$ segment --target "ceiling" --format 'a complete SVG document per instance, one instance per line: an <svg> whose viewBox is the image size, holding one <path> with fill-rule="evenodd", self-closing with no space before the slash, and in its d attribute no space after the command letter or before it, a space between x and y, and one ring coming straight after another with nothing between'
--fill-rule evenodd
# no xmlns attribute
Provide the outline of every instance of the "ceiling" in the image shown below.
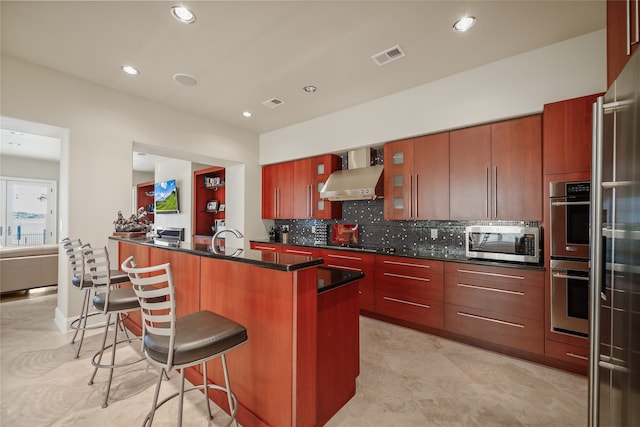
<svg viewBox="0 0 640 427"><path fill-rule="evenodd" d="M170 7L175 3L164 1L3 1L1 5L1 49L3 54L41 65L162 104L259 133L264 133L311 119L523 52L605 28L605 0L568 1L183 1L197 16L195 24L181 24L170 15ZM371 56L398 45L407 56L382 66L376 65ZM453 21L467 13L478 18L477 24L465 34L452 31ZM196 86L184 86L172 79L177 72L193 75L200 83ZM120 68L124 64L134 65L142 73L137 76L125 75ZM275 97L285 102L280 106L271 109L261 103ZM301 89L306 85L317 86L317 93L307 93ZM254 117L244 118L241 112L250 110Z"/></svg>

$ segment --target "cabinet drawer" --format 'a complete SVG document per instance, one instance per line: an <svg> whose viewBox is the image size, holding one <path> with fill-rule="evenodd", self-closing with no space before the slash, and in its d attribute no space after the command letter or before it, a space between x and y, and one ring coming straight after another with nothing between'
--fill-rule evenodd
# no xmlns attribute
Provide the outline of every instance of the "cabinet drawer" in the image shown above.
<svg viewBox="0 0 640 427"><path fill-rule="evenodd" d="M375 259L376 263L376 268L388 272L411 275L414 276L423 276L429 274L443 274L444 270L444 262L433 260L418 259L381 255L377 255Z"/></svg>
<svg viewBox="0 0 640 427"><path fill-rule="evenodd" d="M250 245L250 249L274 252L279 252L279 250L281 246L279 245L274 245L263 243L251 242Z"/></svg>
<svg viewBox="0 0 640 427"><path fill-rule="evenodd" d="M376 268L375 286L376 290L393 292L399 295L416 300L428 299L443 302L443 276L435 274L426 277L412 276L405 274L398 274L384 271L380 271Z"/></svg>
<svg viewBox="0 0 640 427"><path fill-rule="evenodd" d="M375 312L387 316L423 325L441 329L443 328L443 306L442 302L421 299L419 300L400 293L375 289Z"/></svg>
<svg viewBox="0 0 640 427"><path fill-rule="evenodd" d="M280 252L293 254L298 255L310 256L315 257L319 257L319 250L305 247L287 246L283 246L280 251Z"/></svg>
<svg viewBox="0 0 640 427"><path fill-rule="evenodd" d="M565 343L550 340L546 340L545 345L545 355L582 366L587 367L589 362L589 348L585 347L577 346Z"/></svg>
<svg viewBox="0 0 640 427"><path fill-rule="evenodd" d="M444 304L444 321L445 329L454 333L534 353L544 354L544 329L543 322L479 309L449 304Z"/></svg>
<svg viewBox="0 0 640 427"><path fill-rule="evenodd" d="M544 320L544 290L538 287L515 285L508 283L497 283L474 280L448 275L445 279L444 294L444 301L451 304L468 307L472 307L504 314L517 316L540 321Z"/></svg>
<svg viewBox="0 0 640 427"><path fill-rule="evenodd" d="M521 285L534 286L544 288L544 271L514 268L481 265L447 262L445 265L445 276L455 276L465 278L471 280L478 280L489 281L499 283L510 283L516 285Z"/></svg>
<svg viewBox="0 0 640 427"><path fill-rule="evenodd" d="M373 266L374 262L374 254L361 254L356 252L344 251L331 251L321 250L320 255L324 260L324 266L337 268L342 267L359 268L363 268L366 266Z"/></svg>

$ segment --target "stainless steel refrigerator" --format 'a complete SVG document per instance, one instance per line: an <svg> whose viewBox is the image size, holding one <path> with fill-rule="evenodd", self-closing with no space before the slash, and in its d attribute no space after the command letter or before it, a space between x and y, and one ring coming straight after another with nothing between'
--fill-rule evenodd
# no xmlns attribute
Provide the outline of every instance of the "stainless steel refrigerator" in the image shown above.
<svg viewBox="0 0 640 427"><path fill-rule="evenodd" d="M638 50L605 95L594 104L591 231L590 244L590 282L589 315L590 357L589 382L589 426L640 426L640 100L640 50Z"/></svg>

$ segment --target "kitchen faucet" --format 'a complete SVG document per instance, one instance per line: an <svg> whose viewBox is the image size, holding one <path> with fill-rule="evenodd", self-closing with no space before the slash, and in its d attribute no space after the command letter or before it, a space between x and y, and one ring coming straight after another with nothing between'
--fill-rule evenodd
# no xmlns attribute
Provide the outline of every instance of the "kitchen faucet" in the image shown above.
<svg viewBox="0 0 640 427"><path fill-rule="evenodd" d="M225 228L218 231L213 235L212 240L212 249L214 253L221 254L219 245L216 242L220 235L226 232L230 232L231 233L238 238L244 237L243 235L239 230L231 228ZM241 253L244 249L238 248L231 254L228 256L235 256Z"/></svg>

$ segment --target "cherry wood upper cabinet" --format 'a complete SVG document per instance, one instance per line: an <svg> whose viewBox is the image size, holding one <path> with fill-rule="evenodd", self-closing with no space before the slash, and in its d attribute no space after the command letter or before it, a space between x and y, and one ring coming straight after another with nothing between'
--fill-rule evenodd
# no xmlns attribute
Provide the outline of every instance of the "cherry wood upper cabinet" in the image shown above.
<svg viewBox="0 0 640 427"><path fill-rule="evenodd" d="M537 115L452 131L450 138L450 219L469 220L542 220L542 156L541 115Z"/></svg>
<svg viewBox="0 0 640 427"><path fill-rule="evenodd" d="M484 125L457 130L450 132L450 219L471 220L490 219L490 180L491 158L491 125Z"/></svg>
<svg viewBox="0 0 640 427"><path fill-rule="evenodd" d="M449 132L415 138L414 145L415 204L415 218L420 219L445 220L449 219L449 142L450 136Z"/></svg>
<svg viewBox="0 0 640 427"><path fill-rule="evenodd" d="M591 168L592 122L592 105L600 94L596 94L562 101L544 105L543 116L543 175L579 172L589 172Z"/></svg>
<svg viewBox="0 0 640 427"><path fill-rule="evenodd" d="M293 162L286 162L262 167L262 218L269 219L290 219L294 217L293 212L294 208L293 201L293 183L294 169Z"/></svg>
<svg viewBox="0 0 640 427"><path fill-rule="evenodd" d="M449 219L449 132L408 139L386 144L384 149L385 163L385 192L384 213L385 219L406 219L445 220Z"/></svg>
<svg viewBox="0 0 640 427"><path fill-rule="evenodd" d="M331 172L341 169L341 157L331 154L319 156L262 167L262 218L267 219L340 219L342 214L342 203L323 200L320 196L320 192Z"/></svg>
<svg viewBox="0 0 640 427"><path fill-rule="evenodd" d="M638 19L639 9L639 0L607 0L606 10L607 18L607 87L609 87L617 77L628 61L631 55L637 48L640 41L640 31Z"/></svg>
<svg viewBox="0 0 640 427"><path fill-rule="evenodd" d="M491 125L491 154L493 170L492 191L492 217L496 219L511 220L542 220L542 152L541 115L536 115L523 118L495 123Z"/></svg>
<svg viewBox="0 0 640 427"><path fill-rule="evenodd" d="M342 215L342 203L325 200L320 197L320 192L331 172L341 169L341 158L336 155L328 154L294 161L293 196L294 209L293 214L293 218L298 219L340 219Z"/></svg>
<svg viewBox="0 0 640 427"><path fill-rule="evenodd" d="M384 149L384 219L407 219L412 218L413 160L414 139L406 139L385 144Z"/></svg>

